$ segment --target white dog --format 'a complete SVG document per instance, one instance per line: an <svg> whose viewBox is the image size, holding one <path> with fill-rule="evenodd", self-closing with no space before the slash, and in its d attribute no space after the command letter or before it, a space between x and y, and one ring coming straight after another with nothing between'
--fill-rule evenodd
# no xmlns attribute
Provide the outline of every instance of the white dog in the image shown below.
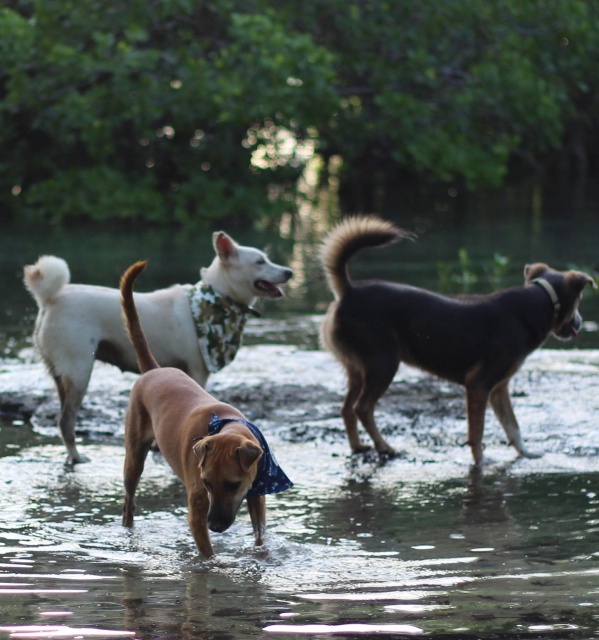
<svg viewBox="0 0 599 640"><path fill-rule="evenodd" d="M260 315L250 307L258 297L278 298L284 295L278 285L287 282L293 274L290 269L273 263L258 249L239 245L227 234L221 231L213 233L213 244L216 255L210 266L200 270L201 281L194 285L178 285L148 293L135 293L135 302L152 351L162 367L178 367L204 387L210 373L220 369L233 359L241 341L241 334L248 314ZM71 464L88 461L78 452L75 442L75 423L96 359L115 365L124 371L138 371L135 352L126 333L121 313L120 294L118 289L82 284L69 284L70 273L65 260L52 256L43 256L34 264L24 268L24 283L37 302L39 309L34 332L34 343L56 384L61 406L59 426L68 455L67 462Z"/></svg>

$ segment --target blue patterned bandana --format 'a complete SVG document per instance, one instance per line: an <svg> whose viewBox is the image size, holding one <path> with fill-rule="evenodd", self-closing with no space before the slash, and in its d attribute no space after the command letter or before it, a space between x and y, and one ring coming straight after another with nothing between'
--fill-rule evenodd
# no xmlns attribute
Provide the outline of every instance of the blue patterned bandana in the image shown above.
<svg viewBox="0 0 599 640"><path fill-rule="evenodd" d="M209 424L208 435L215 435L219 433L223 426L231 422L237 422L246 426L257 439L263 451L263 455L260 459L257 474L253 484L246 495L246 497L251 497L281 492L293 486L293 484L280 467L274 455L271 451L263 435L257 427L251 423L243 419L235 418L226 418L220 419L213 413Z"/></svg>

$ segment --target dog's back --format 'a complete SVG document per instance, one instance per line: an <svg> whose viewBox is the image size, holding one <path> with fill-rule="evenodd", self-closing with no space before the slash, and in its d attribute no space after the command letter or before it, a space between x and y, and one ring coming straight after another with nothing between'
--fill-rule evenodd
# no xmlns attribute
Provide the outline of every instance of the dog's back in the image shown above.
<svg viewBox="0 0 599 640"><path fill-rule="evenodd" d="M140 273L144 271L147 265L147 261L138 261L129 267L123 275L120 282L121 300L123 315L127 332L136 352L139 369L143 373L160 367L150 349L139 319L133 296L133 285Z"/></svg>

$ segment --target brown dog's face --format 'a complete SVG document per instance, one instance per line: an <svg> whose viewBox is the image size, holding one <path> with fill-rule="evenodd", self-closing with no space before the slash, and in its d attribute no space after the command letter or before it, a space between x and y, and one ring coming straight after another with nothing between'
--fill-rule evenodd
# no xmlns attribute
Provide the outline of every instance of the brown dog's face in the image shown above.
<svg viewBox="0 0 599 640"><path fill-rule="evenodd" d="M234 522L238 509L255 479L259 461L263 453L262 449L249 439L237 434L219 434L212 436L207 436L193 446L193 450L199 460L199 469L201 478L209 499L209 508L207 516L208 526L211 531L222 532L228 529Z"/></svg>
<svg viewBox="0 0 599 640"><path fill-rule="evenodd" d="M529 285L534 279L541 278L547 280L556 292L560 304L560 308L555 319L552 331L558 339L567 340L577 337L582 326L582 318L578 309L582 297L582 293L587 285L597 289L597 285L592 277L582 272L572 270L564 272L555 271L542 262L530 265L526 265L524 270L525 282Z"/></svg>

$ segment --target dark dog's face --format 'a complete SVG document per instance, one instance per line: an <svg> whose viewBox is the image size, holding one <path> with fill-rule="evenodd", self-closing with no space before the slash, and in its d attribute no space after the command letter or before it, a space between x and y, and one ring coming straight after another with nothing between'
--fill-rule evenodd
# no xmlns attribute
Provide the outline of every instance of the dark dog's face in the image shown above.
<svg viewBox="0 0 599 640"><path fill-rule="evenodd" d="M582 297L582 293L587 285L597 289L597 285L592 277L582 272L572 270L564 272L556 271L542 262L530 265L526 265L524 271L525 281L527 285L539 278L546 280L554 290L559 302L559 309L556 314L552 331L558 339L567 340L577 337L582 326L582 318L578 309Z"/></svg>
<svg viewBox="0 0 599 640"><path fill-rule="evenodd" d="M263 453L262 449L251 440L236 434L219 434L205 437L192 448L198 458L201 478L209 499L209 508L207 516L208 526L211 531L222 532L228 529L234 522L238 509L255 479L259 461Z"/></svg>

